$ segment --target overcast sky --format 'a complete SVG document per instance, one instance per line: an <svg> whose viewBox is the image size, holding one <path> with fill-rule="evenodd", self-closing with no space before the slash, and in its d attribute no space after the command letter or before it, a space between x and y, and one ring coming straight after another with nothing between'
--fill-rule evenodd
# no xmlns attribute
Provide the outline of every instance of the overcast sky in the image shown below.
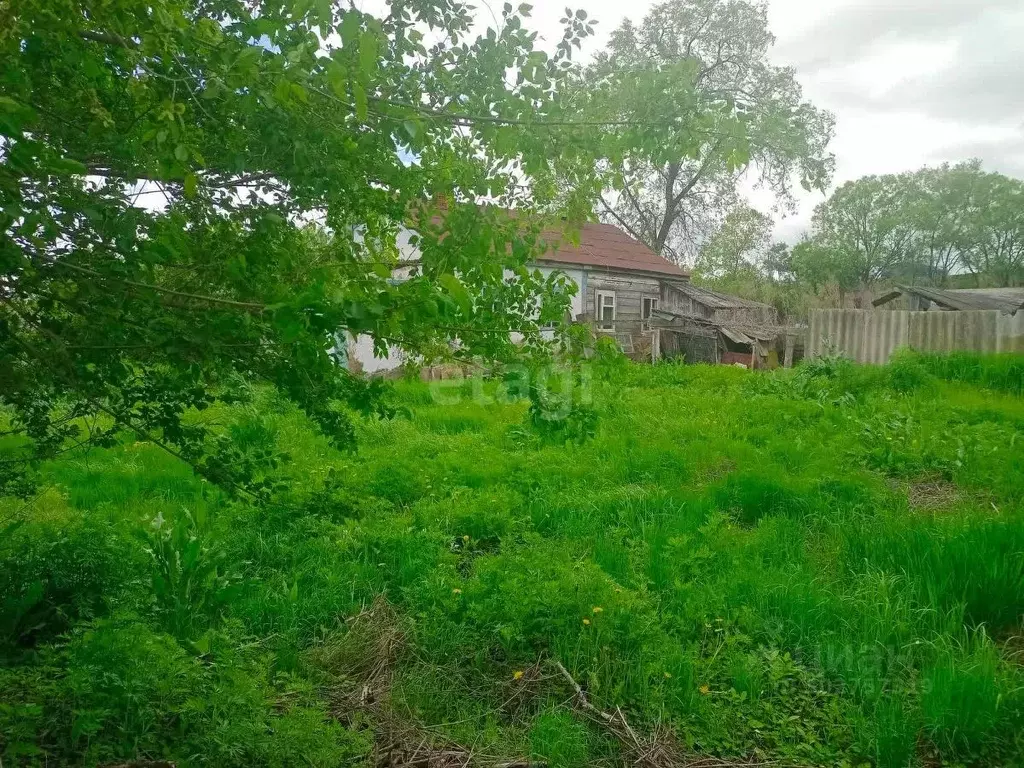
<svg viewBox="0 0 1024 768"><path fill-rule="evenodd" d="M915 169L923 165L981 157L985 168L1024 178L1024 0L769 0L770 26L778 40L773 56L777 63L794 66L807 99L837 115L836 135L831 147L837 159L836 183L866 175ZM588 10L590 17L600 20L598 37L583 49L586 54L603 45L608 35L627 14L638 23L654 0L533 0L533 27L547 37L548 47L562 37L558 20L567 5ZM779 223L776 236L794 243L808 226L811 214L823 195L802 195L799 213ZM488 5L499 14L503 0L479 0L484 23L489 17ZM772 200L753 193L752 200L760 208L770 208Z"/></svg>

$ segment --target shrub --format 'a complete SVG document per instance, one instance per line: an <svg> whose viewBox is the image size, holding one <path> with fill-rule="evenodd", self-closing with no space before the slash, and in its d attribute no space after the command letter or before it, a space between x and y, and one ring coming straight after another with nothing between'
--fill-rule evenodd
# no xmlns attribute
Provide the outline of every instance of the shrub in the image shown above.
<svg viewBox="0 0 1024 768"><path fill-rule="evenodd" d="M62 503L50 497L44 503L54 505L51 517L20 524L10 524L0 531L0 651L5 646L32 647L52 640L80 621L104 615L112 603L133 599L126 594L143 575L145 567L142 550L131 538L123 534L111 523L96 515L84 515L64 508Z"/></svg>
<svg viewBox="0 0 1024 768"><path fill-rule="evenodd" d="M333 766L361 755L367 747L366 739L329 720L321 702L316 701L310 690L291 688L287 680L275 681L265 658L232 650L238 638L214 633L204 641L205 660L192 656L171 636L159 633L129 618L98 622L76 631L66 649L52 660L68 670L65 678L48 694L45 706L50 724L63 725L54 732L60 740L51 751L60 763L73 757L100 763L153 759L234 766L282 766L296 765Z"/></svg>
<svg viewBox="0 0 1024 768"><path fill-rule="evenodd" d="M909 393L927 386L933 379L927 368L917 355L907 350L899 350L890 360L887 370L891 387L898 392Z"/></svg>

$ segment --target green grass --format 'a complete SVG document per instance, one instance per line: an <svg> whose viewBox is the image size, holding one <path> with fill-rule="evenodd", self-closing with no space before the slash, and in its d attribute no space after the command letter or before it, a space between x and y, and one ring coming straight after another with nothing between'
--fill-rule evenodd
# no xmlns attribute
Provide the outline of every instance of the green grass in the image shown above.
<svg viewBox="0 0 1024 768"><path fill-rule="evenodd" d="M966 352L958 352L947 354L919 354L915 356L922 367L930 373L942 379L974 384L984 387L1019 395L1024 395L1024 356L1017 354L984 355Z"/></svg>
<svg viewBox="0 0 1024 768"><path fill-rule="evenodd" d="M360 421L358 452L338 454L271 391L248 405L206 416L228 425L237 440L288 452L273 502L259 506L232 501L155 447L133 442L45 466L43 492L30 503L0 498L0 751L5 764L117 763L145 757L189 765L341 765L368 760L376 722L355 705L367 676L386 662L390 716L416 734L503 759L532 757L558 767L617 760L615 740L567 705L570 692L547 663L564 663L598 707L622 709L636 730L672 729L681 746L696 753L821 765L1019 764L1024 758L1024 672L1020 665L1024 610L1024 417L1019 358L903 355L882 369L826 359L793 371L752 372L723 367L631 366L598 373L594 383L595 437L563 444L530 428L526 402L437 404L426 383L399 381L392 396L409 416ZM396 642L382 645L383 630L353 620L383 595Z"/></svg>

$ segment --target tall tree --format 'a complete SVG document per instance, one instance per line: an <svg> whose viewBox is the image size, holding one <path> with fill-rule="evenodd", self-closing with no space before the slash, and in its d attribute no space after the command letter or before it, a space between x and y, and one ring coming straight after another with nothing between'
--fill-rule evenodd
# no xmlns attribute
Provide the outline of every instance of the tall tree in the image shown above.
<svg viewBox="0 0 1024 768"><path fill-rule="evenodd" d="M823 245L819 238L807 238L792 248L791 261L793 272L798 282L809 287L815 292L831 286L835 288L841 305L845 303L846 295L858 289L861 284L861 272L854 253L848 250L834 249Z"/></svg>
<svg viewBox="0 0 1024 768"><path fill-rule="evenodd" d="M994 173L981 175L974 188L975 202L973 215L968 223L962 255L963 265L979 282L984 281L1000 287L1024 285L1024 182Z"/></svg>
<svg viewBox="0 0 1024 768"><path fill-rule="evenodd" d="M612 36L608 47L587 71L583 94L577 97L594 114L623 118L627 123L605 133L607 145L603 169L606 187L598 212L667 257L679 260L695 255L701 241L711 233L734 202L737 180L752 166L759 182L776 193L783 202L790 201L795 178L807 188L825 188L835 165L826 148L832 136L833 117L805 101L791 69L772 66L767 55L775 40L768 29L766 3L743 0L676 0L657 4L638 27L627 20ZM638 142L627 120L639 112L661 122L663 129Z"/></svg>
<svg viewBox="0 0 1024 768"><path fill-rule="evenodd" d="M108 443L122 428L151 439L229 487L246 486L245 463L186 415L235 395L237 378L270 382L291 398L339 445L353 437L345 406L373 408L373 388L335 365L329 353L338 330L371 334L380 346L396 342L413 351L456 339L467 354L508 354L510 327L535 342L540 305L566 301L559 278L545 278L523 267L537 247L537 226L454 201L493 199L528 210L579 214L594 192L594 155L578 135L560 127L566 117L555 96L574 44L591 30L583 20L567 19L565 37L550 57L537 49L519 14L506 4L501 28L472 38L472 8L459 0L410 0L392 3L384 16L363 13L348 4L284 0L12 0L0 7L0 366L0 405L10 407L20 441L0 463L0 486L24 488L25 466L82 444ZM388 279L398 257L396 234L405 223L419 228L420 263L411 279L399 285ZM444 211L422 204L443 192L454 202ZM554 178L572 179L572 193L560 195ZM505 82L509 69L519 73L515 86Z"/></svg>
<svg viewBox="0 0 1024 768"><path fill-rule="evenodd" d="M814 261L830 258L835 265L826 271L841 279L845 290L853 287L851 281L856 280L856 288L864 290L904 269L913 258L915 231L907 211L911 199L912 179L910 175L867 176L843 185L825 202L818 206L813 216L814 250L806 250L802 257L815 256Z"/></svg>
<svg viewBox="0 0 1024 768"><path fill-rule="evenodd" d="M934 168L923 168L911 176L908 194L909 205L903 210L915 232L915 261L930 284L946 286L951 275L965 266L963 255L968 242L970 228L978 213L976 198L983 175L979 161L973 160L951 167L947 164Z"/></svg>
<svg viewBox="0 0 1024 768"><path fill-rule="evenodd" d="M735 278L744 273L759 276L770 248L772 227L772 219L746 204L741 204L729 211L719 229L704 242L695 264L695 274L704 279Z"/></svg>

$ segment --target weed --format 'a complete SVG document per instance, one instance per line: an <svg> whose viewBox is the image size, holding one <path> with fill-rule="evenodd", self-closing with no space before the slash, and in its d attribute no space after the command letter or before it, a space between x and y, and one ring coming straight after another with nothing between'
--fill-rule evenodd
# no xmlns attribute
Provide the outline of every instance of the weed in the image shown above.
<svg viewBox="0 0 1024 768"><path fill-rule="evenodd" d="M642 740L676 743L693 753L809 765L1018 764L1024 751L1024 669L989 638L1018 634L1024 614L1024 413L1014 359L902 354L888 367L866 367L836 358L808 361L793 371L755 372L715 366L634 365L599 347L590 379L552 377L545 391L498 398L498 381L459 382L444 391L412 379L396 382L391 400L404 417L353 416L359 451L342 453L270 390L255 390L239 404L202 412L206 424L225 424L239 453L224 466L260 498L227 498L154 447L130 441L38 468L47 490L32 502L0 496L0 752L5 763L29 765L167 760L182 764L337 766L387 754L457 760L485 754L497 764L530 756L557 766L609 763L629 752L582 718L552 668L564 664L596 709L623 714ZM591 401L575 398L586 382Z"/></svg>

